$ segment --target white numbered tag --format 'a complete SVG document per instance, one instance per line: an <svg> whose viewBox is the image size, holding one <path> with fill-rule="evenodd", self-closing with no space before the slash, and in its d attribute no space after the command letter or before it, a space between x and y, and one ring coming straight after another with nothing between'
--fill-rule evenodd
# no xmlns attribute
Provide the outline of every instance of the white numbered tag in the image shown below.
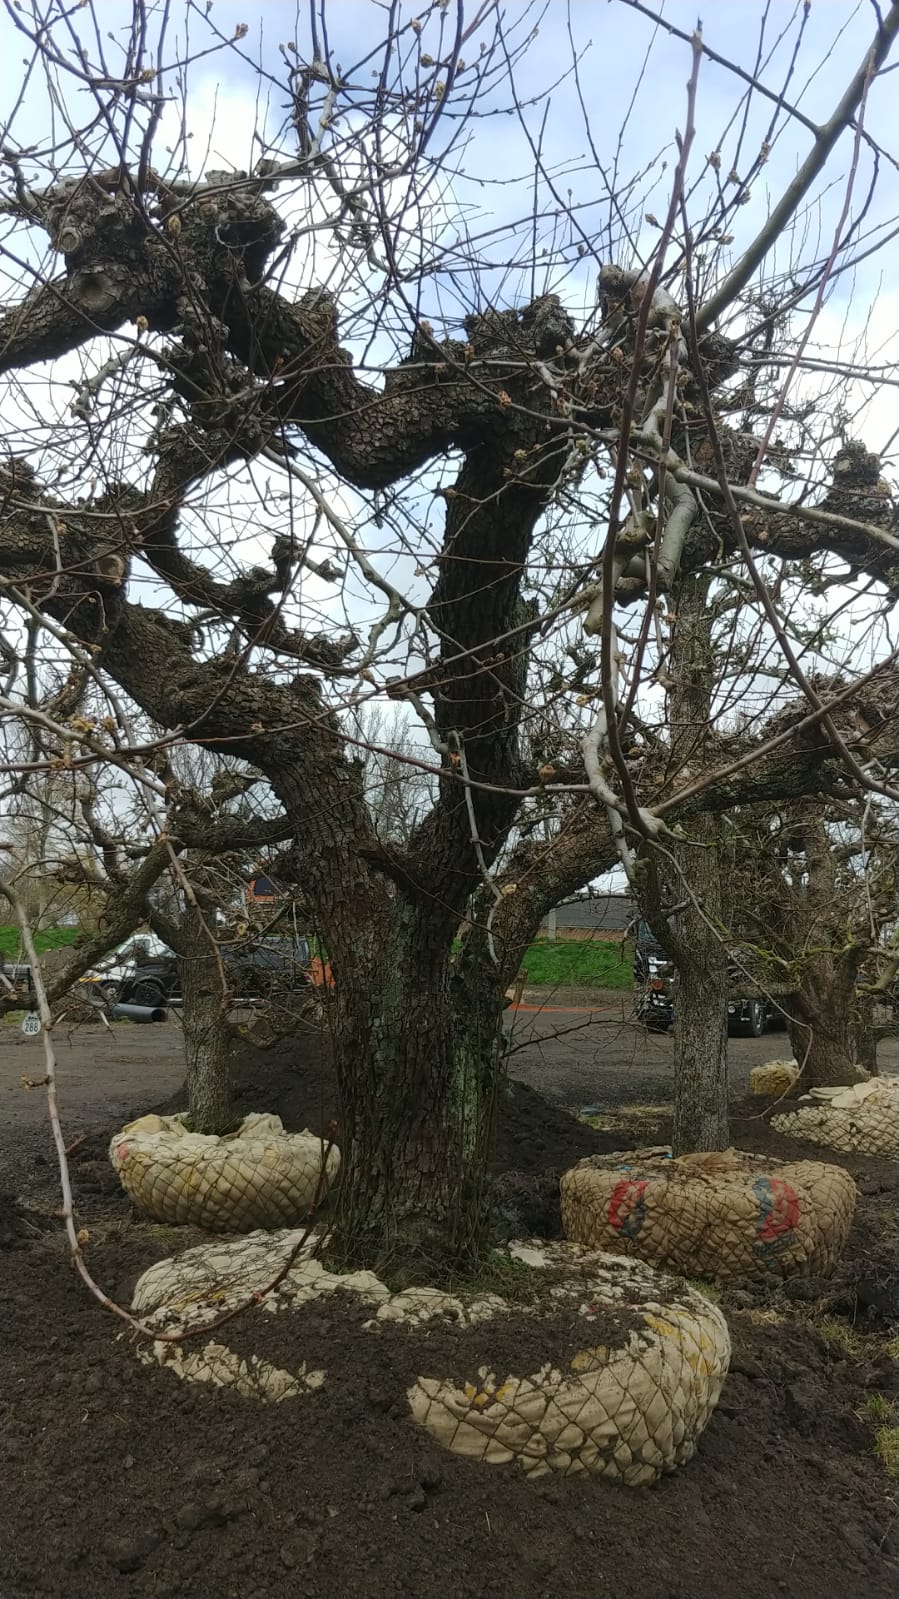
<svg viewBox="0 0 899 1599"><path fill-rule="evenodd" d="M35 1012L27 1013L21 1024L21 1031L26 1036L33 1037L39 1035L41 1030L41 1022L39 1017Z"/></svg>

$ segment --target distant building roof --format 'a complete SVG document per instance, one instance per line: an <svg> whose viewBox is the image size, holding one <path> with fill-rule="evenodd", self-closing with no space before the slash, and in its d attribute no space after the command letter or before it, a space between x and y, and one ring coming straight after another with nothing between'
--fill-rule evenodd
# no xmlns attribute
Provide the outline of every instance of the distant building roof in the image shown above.
<svg viewBox="0 0 899 1599"><path fill-rule="evenodd" d="M634 914L630 896L607 894L588 898L568 900L559 905L555 911L557 927L601 931L625 931Z"/></svg>

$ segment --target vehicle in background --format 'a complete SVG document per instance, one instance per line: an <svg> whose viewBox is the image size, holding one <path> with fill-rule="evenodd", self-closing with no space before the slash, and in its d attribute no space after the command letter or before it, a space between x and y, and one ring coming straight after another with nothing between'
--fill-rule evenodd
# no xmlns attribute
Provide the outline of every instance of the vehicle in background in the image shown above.
<svg viewBox="0 0 899 1599"><path fill-rule="evenodd" d="M74 984L74 992L88 1001L111 1008L118 1004L142 1006L156 1010L181 1005L182 997L176 957L163 941L152 935L140 935L113 951ZM233 944L221 943L218 950L235 1002L269 997L275 991L287 995L310 985L331 987L330 967L319 959L311 959L309 942L304 936L267 938L257 935ZM0 995L6 1002L5 1008L35 1009L36 999L29 962L11 962L0 953Z"/></svg>
<svg viewBox="0 0 899 1599"><path fill-rule="evenodd" d="M36 997L32 980L31 965L26 962L14 962L7 959L0 950L0 997L16 1008L35 1009Z"/></svg>
<svg viewBox="0 0 899 1599"><path fill-rule="evenodd" d="M136 967L148 961L173 957L167 945L152 934L144 934L128 940L116 950L112 951L79 980L78 988L83 991L88 988L104 1003L114 1003L119 996L120 989Z"/></svg>
<svg viewBox="0 0 899 1599"><path fill-rule="evenodd" d="M651 1031L668 1031L674 1021L676 969L646 922L641 919L637 925L634 960L635 1014ZM741 968L735 961L730 961L728 971L727 1017L729 1033L760 1038L776 1021L778 1013L769 997L745 997L740 994Z"/></svg>
<svg viewBox="0 0 899 1599"><path fill-rule="evenodd" d="M307 987L310 982L310 951L308 939L300 937L246 939L235 945L219 944L218 950L235 1002L269 997L274 993L288 994ZM182 1001L181 982L175 955L162 945L159 950L130 966L116 989L115 1003L152 1007L179 1005ZM211 950L208 959L215 959Z"/></svg>
<svg viewBox="0 0 899 1599"><path fill-rule="evenodd" d="M638 922L634 956L635 1014L651 1031L667 1032L674 1020L673 983L675 970L666 953L655 938L647 923L642 920Z"/></svg>

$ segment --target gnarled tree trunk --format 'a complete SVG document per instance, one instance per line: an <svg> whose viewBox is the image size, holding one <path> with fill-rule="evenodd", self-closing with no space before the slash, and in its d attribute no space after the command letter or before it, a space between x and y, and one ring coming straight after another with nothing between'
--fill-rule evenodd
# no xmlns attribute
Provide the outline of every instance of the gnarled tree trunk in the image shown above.
<svg viewBox="0 0 899 1599"><path fill-rule="evenodd" d="M859 1080L853 1021L853 981L842 980L833 960L825 956L818 961L808 961L803 968L801 989L795 994L789 1028L794 1057L802 1069L803 1087L847 1085Z"/></svg>
<svg viewBox="0 0 899 1599"><path fill-rule="evenodd" d="M344 1160L333 1250L342 1260L380 1266L405 1279L424 1278L476 1255L485 1238L490 1215L485 1172L493 1137L502 1055L502 992L498 970L466 946L456 970L450 964L451 939L442 916L394 900L378 947L365 962L366 970L337 968L334 1043L341 1113L338 1139Z"/></svg>
<svg viewBox="0 0 899 1599"><path fill-rule="evenodd" d="M217 953L197 911L190 907L183 928L183 952L177 955L183 1001L181 1015L185 1052L188 1113L192 1130L203 1134L221 1134L232 1130L236 1123L232 1100L231 1050L233 1038L228 1019L228 990Z"/></svg>

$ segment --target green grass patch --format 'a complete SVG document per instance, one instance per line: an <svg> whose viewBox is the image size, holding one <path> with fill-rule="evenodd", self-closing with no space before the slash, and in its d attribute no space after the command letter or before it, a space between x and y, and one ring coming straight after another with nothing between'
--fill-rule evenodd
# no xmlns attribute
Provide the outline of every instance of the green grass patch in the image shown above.
<svg viewBox="0 0 899 1599"><path fill-rule="evenodd" d="M611 989L629 989L633 983L633 946L591 939L579 940L556 940L540 939L531 945L521 963L522 970L526 972L528 987L599 987Z"/></svg>
<svg viewBox="0 0 899 1599"><path fill-rule="evenodd" d="M863 1347L862 1341L854 1329L844 1322L834 1319L826 1319L819 1323L819 1331L829 1344L842 1350L848 1355L854 1355L860 1352Z"/></svg>
<svg viewBox="0 0 899 1599"><path fill-rule="evenodd" d="M658 1104L642 1104L622 1105L607 1113L592 1110L582 1112L577 1119L597 1131L619 1131L630 1136L635 1132L636 1127L643 1123L656 1126L667 1117L671 1116L672 1106L670 1102Z"/></svg>
<svg viewBox="0 0 899 1599"><path fill-rule="evenodd" d="M378 1273L390 1292L396 1294L422 1286L439 1287L442 1291L467 1303L492 1295L500 1297L512 1303L536 1305L550 1297L557 1282L557 1275L553 1271L529 1264L509 1255L504 1248L488 1248L462 1271L420 1258L385 1263ZM328 1269L338 1272L356 1269L325 1258Z"/></svg>
<svg viewBox="0 0 899 1599"><path fill-rule="evenodd" d="M880 1427L875 1435L873 1449L885 1469L887 1476L894 1480L899 1479L899 1426L894 1425Z"/></svg>
<svg viewBox="0 0 899 1599"><path fill-rule="evenodd" d="M865 1416L874 1423L888 1425L894 1422L896 1413L894 1404L885 1394L876 1393L871 1395L866 1399L862 1408Z"/></svg>
<svg viewBox="0 0 899 1599"><path fill-rule="evenodd" d="M76 927L55 927L34 934L35 946L38 954L73 945L80 935L80 929ZM25 957L22 949L20 928L14 925L0 926L0 950L8 958L22 961Z"/></svg>
<svg viewBox="0 0 899 1599"><path fill-rule="evenodd" d="M447 1287L449 1292L468 1301L488 1295L496 1295L513 1303L534 1304L547 1298L555 1285L555 1278L552 1272L538 1266L531 1265L510 1255L502 1248L486 1249L484 1254L463 1273L447 1279Z"/></svg>

